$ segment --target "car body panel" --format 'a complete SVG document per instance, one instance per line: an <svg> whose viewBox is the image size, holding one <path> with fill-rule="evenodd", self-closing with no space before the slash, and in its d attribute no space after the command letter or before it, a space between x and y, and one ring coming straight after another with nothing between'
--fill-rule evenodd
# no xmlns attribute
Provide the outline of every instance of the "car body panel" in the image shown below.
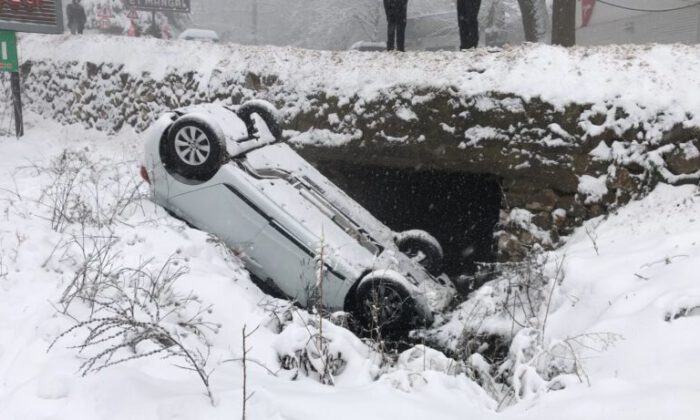
<svg viewBox="0 0 700 420"><path fill-rule="evenodd" d="M288 145L284 143L277 143L264 148L255 150L247 154L246 158L249 163L258 170L271 169L283 170L294 174L303 179L321 194L325 199L351 219L355 221L374 238L384 244L396 249L394 242L394 232L376 218L368 211L345 193L300 156Z"/></svg>

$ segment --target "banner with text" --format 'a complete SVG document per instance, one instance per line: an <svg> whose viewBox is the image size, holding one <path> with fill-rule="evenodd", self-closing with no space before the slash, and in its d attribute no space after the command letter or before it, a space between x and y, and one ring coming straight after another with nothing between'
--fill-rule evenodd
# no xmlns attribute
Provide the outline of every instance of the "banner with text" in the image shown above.
<svg viewBox="0 0 700 420"><path fill-rule="evenodd" d="M9 30L21 32L56 33L63 33L63 15L60 0L0 0L0 30Z"/></svg>
<svg viewBox="0 0 700 420"><path fill-rule="evenodd" d="M126 6L137 10L162 11L189 13L190 11L190 0L125 0Z"/></svg>

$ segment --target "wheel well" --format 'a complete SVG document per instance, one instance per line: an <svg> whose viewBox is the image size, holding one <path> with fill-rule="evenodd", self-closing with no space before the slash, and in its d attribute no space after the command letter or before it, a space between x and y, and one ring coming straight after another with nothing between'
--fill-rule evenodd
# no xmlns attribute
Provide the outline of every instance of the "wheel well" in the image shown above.
<svg viewBox="0 0 700 420"><path fill-rule="evenodd" d="M163 163L163 157L166 152L166 140L173 123L180 117L184 114L176 111L172 117L171 122L163 131L160 138L158 148L160 154L159 158Z"/></svg>
<svg viewBox="0 0 700 420"><path fill-rule="evenodd" d="M168 134L172 125L172 124L165 129L164 129L160 139L159 142L158 148L160 156L159 157L160 160L163 164L163 156L165 155L166 151L166 142Z"/></svg>
<svg viewBox="0 0 700 420"><path fill-rule="evenodd" d="M356 308L356 295L358 287L361 282L366 276L372 272L371 268L366 270L362 272L361 276L357 279L348 291L345 298L344 305L344 310L347 312L353 312Z"/></svg>
<svg viewBox="0 0 700 420"><path fill-rule="evenodd" d="M358 280L352 285L347 294L345 298L344 306L345 312L352 312L356 309L357 301L356 302L358 289L363 280L374 271L367 269L362 274ZM411 295L410 291L406 289L405 285L404 285L397 281L393 281L389 278L384 278L380 277L373 280L368 281L367 284L375 283L379 282L383 280L395 284L399 288L408 296L413 300L415 299Z"/></svg>

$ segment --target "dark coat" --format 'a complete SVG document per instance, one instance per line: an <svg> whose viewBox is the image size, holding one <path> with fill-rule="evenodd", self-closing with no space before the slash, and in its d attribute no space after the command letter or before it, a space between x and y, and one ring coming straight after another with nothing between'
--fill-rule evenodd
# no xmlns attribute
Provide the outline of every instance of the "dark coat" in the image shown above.
<svg viewBox="0 0 700 420"><path fill-rule="evenodd" d="M383 0L385 10L388 20L397 21L406 19L407 7L408 0Z"/></svg>
<svg viewBox="0 0 700 420"><path fill-rule="evenodd" d="M67 25L70 28L76 27L81 33L86 23L86 14L84 9L82 5L78 3L70 3L66 8Z"/></svg>

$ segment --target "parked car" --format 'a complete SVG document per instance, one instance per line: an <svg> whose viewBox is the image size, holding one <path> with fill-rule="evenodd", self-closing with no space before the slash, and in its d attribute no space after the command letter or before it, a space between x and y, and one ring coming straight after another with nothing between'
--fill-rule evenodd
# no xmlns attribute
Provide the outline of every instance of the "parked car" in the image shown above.
<svg viewBox="0 0 700 420"><path fill-rule="evenodd" d="M373 52L382 51L386 51L387 47L385 42L358 41L353 44L349 47L349 50L362 51L375 51Z"/></svg>
<svg viewBox="0 0 700 420"><path fill-rule="evenodd" d="M183 40L191 40L206 41L218 43L220 39L217 33L213 30L201 29L190 28L183 31L178 37L178 39Z"/></svg>
<svg viewBox="0 0 700 420"><path fill-rule="evenodd" d="M321 299L323 307L332 311L343 310L354 314L367 328L379 326L394 330L433 323L433 312L443 309L455 295L455 289L449 279L440 273L442 250L436 239L422 231L393 232L326 178L283 141L276 109L266 102L253 100L240 106L200 105L167 112L154 123L145 134L145 158L140 174L149 182L154 202L197 228L216 235L239 255L254 278L263 285L303 305L309 305ZM323 276L322 296L318 279Z"/></svg>

